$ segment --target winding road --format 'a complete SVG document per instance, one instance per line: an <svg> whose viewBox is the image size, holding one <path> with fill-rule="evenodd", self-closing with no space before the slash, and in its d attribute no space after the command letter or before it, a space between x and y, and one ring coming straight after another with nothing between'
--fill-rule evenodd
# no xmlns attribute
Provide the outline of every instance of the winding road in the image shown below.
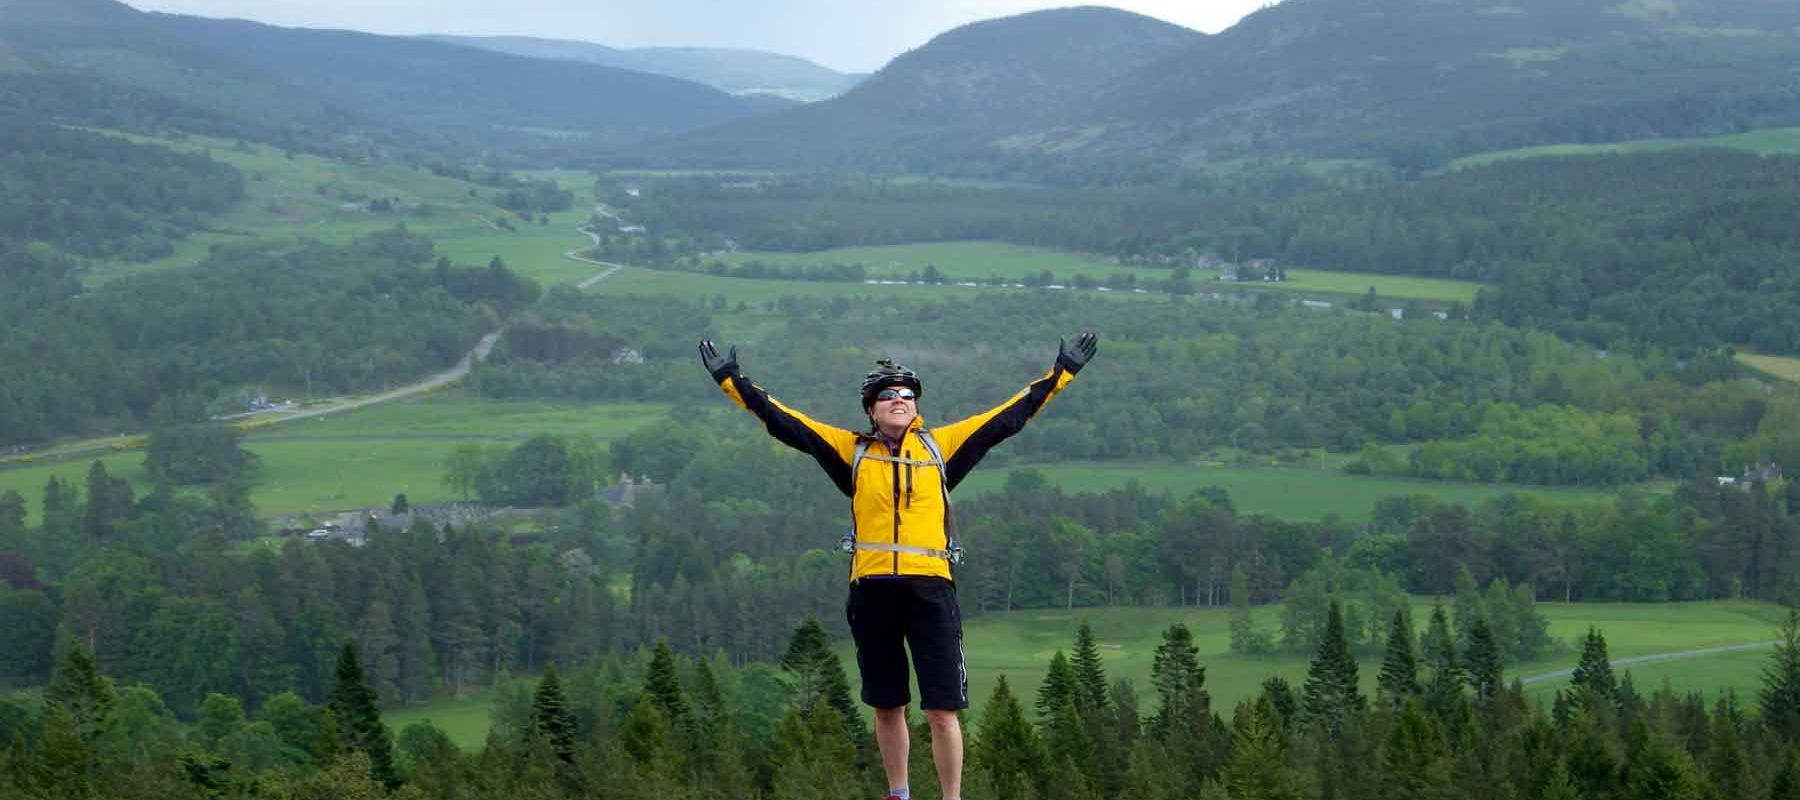
<svg viewBox="0 0 1800 800"><path fill-rule="evenodd" d="M263 426L325 416L412 397L438 389L461 380L469 374L474 363L485 360L504 331L503 327L483 336L472 350L463 356L453 367L430 376L420 381L375 395L346 400L327 406L291 413L275 411L260 421ZM586 289L618 272L624 265L594 260L582 256L582 248L563 252L564 259L607 268L605 270L578 283L577 288ZM583 226L577 230L591 238L594 247L598 247L601 237Z"/></svg>

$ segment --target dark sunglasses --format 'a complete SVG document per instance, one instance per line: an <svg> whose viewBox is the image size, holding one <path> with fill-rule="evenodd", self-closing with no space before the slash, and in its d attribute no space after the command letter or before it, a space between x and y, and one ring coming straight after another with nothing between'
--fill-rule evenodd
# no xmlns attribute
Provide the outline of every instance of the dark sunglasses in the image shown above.
<svg viewBox="0 0 1800 800"><path fill-rule="evenodd" d="M886 388L879 391L875 396L876 401L889 401L897 399L912 401L917 399L917 395L913 390L906 388Z"/></svg>

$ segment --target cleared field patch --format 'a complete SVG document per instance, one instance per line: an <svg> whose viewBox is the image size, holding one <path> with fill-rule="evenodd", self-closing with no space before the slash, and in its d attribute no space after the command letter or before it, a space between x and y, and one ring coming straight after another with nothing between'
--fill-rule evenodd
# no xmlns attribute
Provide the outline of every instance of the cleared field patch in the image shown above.
<svg viewBox="0 0 1800 800"><path fill-rule="evenodd" d="M270 426L247 436L244 446L262 460L251 496L259 515L281 515L388 506L397 493L406 493L411 502L446 502L463 499L441 484L444 460L456 446L470 441L511 445L540 433L607 440L620 437L666 416L666 407L653 404L555 404L539 402L497 402L447 394ZM41 507L43 487L52 475L82 487L93 458L79 458L52 464L27 464L0 471L0 491L17 490L26 501L28 518L35 521ZM151 490L142 450L108 454L101 458L110 474L125 477L140 495Z"/></svg>
<svg viewBox="0 0 1800 800"><path fill-rule="evenodd" d="M1168 268L1122 265L1050 249L995 242L951 242L834 249L808 253L745 251L712 259L736 266L757 262L773 266L819 266L835 264L863 264L873 279L900 280L915 278L933 266L951 282L1019 282L1048 271L1060 285L1074 285L1080 277L1100 284L1127 274L1142 283L1166 281L1174 272ZM1371 273L1296 268L1287 270L1288 280L1280 282L1221 282L1217 270L1196 270L1191 278L1196 292L1273 291L1361 296L1372 286L1381 298L1471 303L1482 285L1474 282Z"/></svg>
<svg viewBox="0 0 1800 800"><path fill-rule="evenodd" d="M1035 469L1068 492L1096 492L1122 487L1134 480L1152 493L1168 492L1180 498L1210 485L1226 489L1239 513L1267 515L1288 520L1316 520L1332 514L1349 521L1367 521L1380 498L1399 495L1428 494L1451 503L1473 505L1509 493L1524 493L1572 503L1599 501L1610 493L1597 490L1449 482L1375 476L1362 476L1323 470L1163 464L1121 464L1071 463L1023 466L1003 469L976 470L958 490L964 494L978 494L1002 489L1012 469Z"/></svg>
<svg viewBox="0 0 1800 800"><path fill-rule="evenodd" d="M1739 362L1780 379L1792 382L1800 382L1800 358L1752 354L1739 351L1735 357Z"/></svg>
<svg viewBox="0 0 1800 800"><path fill-rule="evenodd" d="M995 279L1014 281L1049 270L1059 281L1071 281L1079 274L1099 281L1115 275L1135 275L1139 280L1169 277L1169 269L1122 266L1055 250L996 242L975 241L844 248L805 253L790 252L744 251L705 260L737 265L756 262L772 265L796 265L863 264L872 277L896 279L919 273L933 265L951 280L984 281Z"/></svg>
<svg viewBox="0 0 1800 800"><path fill-rule="evenodd" d="M400 224L437 242L441 253L462 264L483 265L497 255L517 271L545 284L577 281L593 273L591 268L561 259L562 252L589 247L592 241L574 229L587 220L592 204L592 180L585 172L541 171L529 174L532 178L550 179L576 194L571 210L544 215L544 222L520 220L492 203L498 189L392 164L351 164L299 153L289 155L268 146L195 137L174 140L125 135L132 140L205 155L238 168L245 176L246 197L228 212L208 220L212 231L195 233L177 244L173 255L146 263L104 262L95 265L84 277L96 285L128 274L193 266L203 260L214 245L272 244L289 245L306 238L335 244ZM368 205L372 201L394 201L393 211L377 211ZM512 231L499 226L498 220L509 217Z"/></svg>
<svg viewBox="0 0 1800 800"><path fill-rule="evenodd" d="M1047 291L1019 289L975 289L950 285L872 285L854 282L796 281L729 278L697 273L657 270L628 266L589 290L611 294L672 296L690 298L724 297L731 303L743 302L754 304L768 303L784 297L841 298L853 299L890 297L897 294L909 298L969 297L971 292L990 291Z"/></svg>
<svg viewBox="0 0 1800 800"><path fill-rule="evenodd" d="M272 427L249 438L246 446L263 460L252 498L261 514L286 514L387 506L396 494L405 493L411 502L446 502L464 499L442 484L444 459L459 445L471 441L510 444L541 433L607 439L623 436L666 415L664 407L647 404L609 404L557 405L535 402L500 402L455 398L433 398L414 402L381 405L351 413L298 421Z"/></svg>
<svg viewBox="0 0 1800 800"><path fill-rule="evenodd" d="M15 491L25 500L27 525L37 525L40 521L44 488L52 476L85 491L86 476L94 460L102 461L110 475L125 477L140 496L150 488L149 476L143 469L144 454L140 451L127 451L108 454L97 458L78 458L52 463L40 461L29 462L13 461L8 468L0 469L0 493Z"/></svg>
<svg viewBox="0 0 1800 800"><path fill-rule="evenodd" d="M424 704L382 710L383 721L396 735L407 726L416 722L427 722L443 731L456 746L465 752L477 752L485 748L492 710L492 691L478 690L457 698L446 698Z"/></svg>
<svg viewBox="0 0 1800 800"><path fill-rule="evenodd" d="M1718 147L1736 149L1767 155L1800 153L1800 127L1765 129L1721 136L1677 139L1663 138L1633 140L1613 143L1549 145L1476 154L1456 159L1449 165L1452 170L1485 165L1504 160L1604 154L1635 154L1701 147Z"/></svg>
<svg viewBox="0 0 1800 800"><path fill-rule="evenodd" d="M1426 301L1472 303L1483 284L1474 282L1400 275L1294 268L1286 269L1287 281L1256 284L1224 284L1231 286L1245 286L1260 290L1357 295L1363 295L1372 287L1381 300L1422 300Z"/></svg>

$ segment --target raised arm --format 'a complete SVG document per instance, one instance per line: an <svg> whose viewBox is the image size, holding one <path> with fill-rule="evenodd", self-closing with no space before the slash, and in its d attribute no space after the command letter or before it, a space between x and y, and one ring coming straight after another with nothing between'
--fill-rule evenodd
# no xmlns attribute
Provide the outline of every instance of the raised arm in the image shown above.
<svg viewBox="0 0 1800 800"><path fill-rule="evenodd" d="M1097 335L1086 331L1073 345L1061 339L1057 358L1047 373L1001 404L982 413L932 430L932 434L943 450L949 488L955 488L991 448L1020 431L1045 403L1067 386L1097 351Z"/></svg>
<svg viewBox="0 0 1800 800"><path fill-rule="evenodd" d="M769 433L779 441L813 457L846 497L852 493L850 462L854 452L856 436L853 432L818 422L772 398L766 391L741 375L734 346L722 356L710 340L702 340L699 347L703 365L728 398L760 419Z"/></svg>

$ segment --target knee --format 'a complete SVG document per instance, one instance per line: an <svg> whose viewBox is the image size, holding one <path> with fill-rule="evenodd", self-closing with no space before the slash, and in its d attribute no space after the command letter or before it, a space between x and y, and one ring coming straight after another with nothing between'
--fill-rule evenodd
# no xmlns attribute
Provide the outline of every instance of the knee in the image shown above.
<svg viewBox="0 0 1800 800"><path fill-rule="evenodd" d="M959 720L956 712L948 710L929 709L924 712L927 722L934 730L950 729L959 728Z"/></svg>
<svg viewBox="0 0 1800 800"><path fill-rule="evenodd" d="M890 722L894 720L904 720L906 715L906 707L903 706L888 708L875 708L874 713L878 722Z"/></svg>

